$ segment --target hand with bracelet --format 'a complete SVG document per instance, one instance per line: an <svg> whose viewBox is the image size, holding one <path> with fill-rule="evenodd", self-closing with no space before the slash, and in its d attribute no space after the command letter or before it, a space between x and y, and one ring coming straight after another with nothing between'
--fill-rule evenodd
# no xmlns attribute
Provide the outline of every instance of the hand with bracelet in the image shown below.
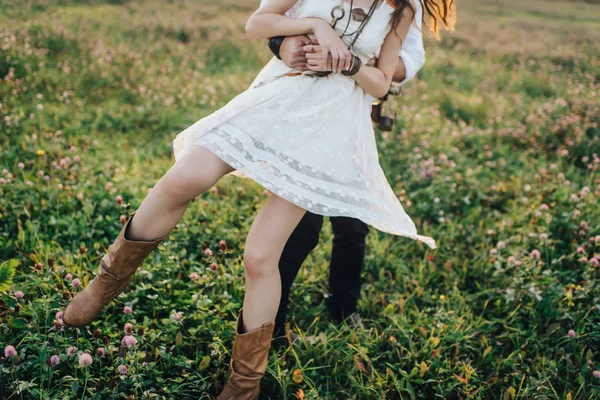
<svg viewBox="0 0 600 400"><path fill-rule="evenodd" d="M307 53L321 53L320 46L316 40L311 40L306 34L286 37L280 36L270 38L269 43L269 47L275 56L282 61L289 67L299 71L309 71ZM406 69L404 61L402 57L398 57L398 64L395 71L393 81L398 83L404 81L406 77ZM373 68L377 62L377 58L373 56L365 65ZM318 57L313 58L318 59Z"/></svg>
<svg viewBox="0 0 600 400"><path fill-rule="evenodd" d="M306 68L311 71L318 72L334 72L328 67L329 63L329 59L323 54L320 46L318 45L310 44L303 47L307 61ZM350 76L354 75L358 72L362 65L362 60L358 57L352 54L350 62L344 70L340 71L343 75Z"/></svg>

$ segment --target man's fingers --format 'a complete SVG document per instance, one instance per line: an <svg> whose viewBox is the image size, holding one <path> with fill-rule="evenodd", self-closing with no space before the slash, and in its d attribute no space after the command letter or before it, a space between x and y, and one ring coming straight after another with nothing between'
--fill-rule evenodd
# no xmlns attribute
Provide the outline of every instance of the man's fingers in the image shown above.
<svg viewBox="0 0 600 400"><path fill-rule="evenodd" d="M305 35L301 36L301 45L303 46L312 44L313 41L308 37L308 36Z"/></svg>
<svg viewBox="0 0 600 400"><path fill-rule="evenodd" d="M323 50L320 46L311 44L310 44L302 47L302 50L308 53L311 53L318 52L322 50Z"/></svg>

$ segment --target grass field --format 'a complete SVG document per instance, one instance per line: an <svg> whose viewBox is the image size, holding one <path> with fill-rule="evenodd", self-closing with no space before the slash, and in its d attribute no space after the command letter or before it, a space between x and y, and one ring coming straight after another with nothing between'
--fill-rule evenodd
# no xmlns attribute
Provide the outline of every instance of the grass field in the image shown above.
<svg viewBox="0 0 600 400"><path fill-rule="evenodd" d="M458 3L459 19L456 33L426 39L427 63L419 75L387 109L397 119L392 133L377 133L381 163L393 187L422 233L436 238L440 249L432 252L420 244L372 230L369 237L360 311L372 331L360 332L330 322L324 305L332 233L327 223L320 244L308 260L294 288L290 326L304 336L304 344L272 353L262 388L265 399L600 399L600 28L600 5L586 2L497 0L463 0ZM54 315L94 276L100 256L121 228L120 218L139 206L145 194L173 162L171 141L178 132L222 105L246 88L270 56L265 42L247 42L242 28L258 0L13 1L0 1L0 259L0 282L12 280L0 288L0 399L209 399L225 383L236 314L243 299L242 247L253 216L267 197L262 188L250 181L229 176L192 204L182 221L136 277L133 284L89 329L63 330ZM121 346L125 323L131 323L137 344L130 348ZM92 355L92 365L79 366L79 355Z"/></svg>

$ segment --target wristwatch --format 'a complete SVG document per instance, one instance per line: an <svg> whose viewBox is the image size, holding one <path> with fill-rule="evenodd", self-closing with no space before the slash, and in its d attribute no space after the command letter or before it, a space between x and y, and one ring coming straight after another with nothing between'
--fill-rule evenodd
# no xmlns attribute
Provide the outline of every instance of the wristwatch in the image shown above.
<svg viewBox="0 0 600 400"><path fill-rule="evenodd" d="M270 49L277 58L281 60L280 53L280 48L285 38L285 36L277 36L275 37L271 37L269 40L268 45Z"/></svg>

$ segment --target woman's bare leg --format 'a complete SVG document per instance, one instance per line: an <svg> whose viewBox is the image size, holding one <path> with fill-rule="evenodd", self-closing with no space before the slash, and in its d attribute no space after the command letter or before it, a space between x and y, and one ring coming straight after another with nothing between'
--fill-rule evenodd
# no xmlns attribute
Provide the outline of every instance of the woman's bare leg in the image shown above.
<svg viewBox="0 0 600 400"><path fill-rule="evenodd" d="M259 328L265 323L271 322L275 319L281 296L281 280L278 265L281 254L288 239L306 211L292 203L275 195L272 195L256 216L247 238L244 256L246 291L243 306L243 327L246 332Z"/></svg>
<svg viewBox="0 0 600 400"><path fill-rule="evenodd" d="M152 240L166 236L178 223L188 206L189 202L212 187L225 175L235 170L203 146L193 146L185 156L170 168L168 172L161 178L143 201L131 222L127 234L130 240Z"/></svg>

